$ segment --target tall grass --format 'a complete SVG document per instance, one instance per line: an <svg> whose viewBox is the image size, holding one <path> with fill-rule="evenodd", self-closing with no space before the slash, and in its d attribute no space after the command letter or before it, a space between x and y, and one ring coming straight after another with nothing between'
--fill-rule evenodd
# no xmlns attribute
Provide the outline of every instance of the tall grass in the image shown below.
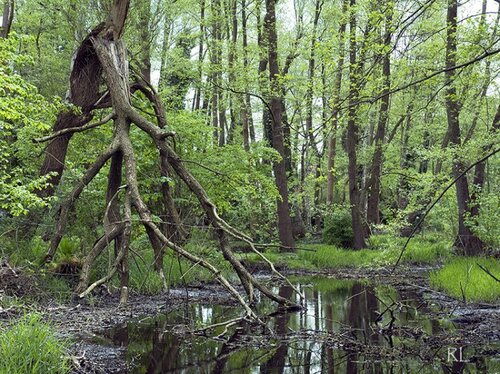
<svg viewBox="0 0 500 374"><path fill-rule="evenodd" d="M43 322L39 314L27 314L11 327L4 330L0 330L0 373L3 374L59 374L68 373L70 369L69 359L66 356L68 345L66 341L57 338L51 326Z"/></svg>
<svg viewBox="0 0 500 374"><path fill-rule="evenodd" d="M431 273L430 278L431 286L437 289L442 290L454 297L466 301L477 301L492 302L500 300L500 287L498 282L491 276L484 271L479 265L491 272L495 277L500 279L500 261L493 258L463 257L457 257L445 264L442 269Z"/></svg>

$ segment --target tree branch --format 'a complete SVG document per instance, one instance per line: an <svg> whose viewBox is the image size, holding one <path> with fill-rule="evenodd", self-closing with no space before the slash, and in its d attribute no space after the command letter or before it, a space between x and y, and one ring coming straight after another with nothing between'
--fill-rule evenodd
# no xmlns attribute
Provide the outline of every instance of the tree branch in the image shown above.
<svg viewBox="0 0 500 374"><path fill-rule="evenodd" d="M40 143L49 141L55 138L66 134L73 133L82 132L87 130L92 129L105 124L116 117L116 115L113 111L112 113L108 115L98 122L79 127L74 127L63 129L54 133L50 135L38 138L32 139L32 143Z"/></svg>

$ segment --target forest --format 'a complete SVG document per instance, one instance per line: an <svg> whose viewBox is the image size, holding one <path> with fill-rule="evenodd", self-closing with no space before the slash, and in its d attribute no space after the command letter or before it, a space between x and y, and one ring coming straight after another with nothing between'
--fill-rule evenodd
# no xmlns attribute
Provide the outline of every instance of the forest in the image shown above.
<svg viewBox="0 0 500 374"><path fill-rule="evenodd" d="M497 0L30 0L2 0L0 32L0 373L393 373L491 373L500 371L500 8Z"/></svg>

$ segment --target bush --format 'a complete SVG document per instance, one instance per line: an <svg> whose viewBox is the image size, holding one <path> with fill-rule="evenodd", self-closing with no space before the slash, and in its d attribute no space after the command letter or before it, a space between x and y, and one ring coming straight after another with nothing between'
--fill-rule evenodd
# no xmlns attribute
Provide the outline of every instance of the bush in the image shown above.
<svg viewBox="0 0 500 374"><path fill-rule="evenodd" d="M20 319L15 325L3 331L0 330L0 373L18 374L27 373L35 374L62 373L68 373L70 368L69 361L65 356L67 349L67 342L61 340L57 338L51 326L41 321L40 315L36 314L28 314Z"/></svg>
<svg viewBox="0 0 500 374"><path fill-rule="evenodd" d="M343 209L336 209L326 217L325 226L323 233L323 239L326 244L337 246L337 247L352 248L353 242L353 233L351 221L351 217L350 212Z"/></svg>

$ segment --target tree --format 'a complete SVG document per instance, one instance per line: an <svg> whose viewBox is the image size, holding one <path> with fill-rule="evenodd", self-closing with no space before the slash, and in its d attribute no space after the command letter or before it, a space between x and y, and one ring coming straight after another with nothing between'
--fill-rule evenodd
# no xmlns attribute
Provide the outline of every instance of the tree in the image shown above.
<svg viewBox="0 0 500 374"><path fill-rule="evenodd" d="M177 254L210 271L213 275L243 307L247 317L257 319L254 312L233 285L207 260L194 255L172 241L163 233L155 222L148 207L142 198L138 183L136 154L131 138L131 127L135 126L150 137L158 151L164 153L173 170L196 197L218 237L220 250L238 275L250 301L253 302L253 291L254 287L273 300L285 306L290 306L292 302L275 294L255 279L236 257L228 246L228 235L248 243L258 253L250 238L236 230L221 218L201 185L187 169L167 140L174 134L150 122L133 108L130 98L130 84L126 49L121 37L128 12L129 0L115 0L107 21L96 27L84 41L80 48L95 57L92 76L99 81L102 73L111 101L112 115L107 119L113 119L113 137L108 147L87 170L84 176L76 185L68 197L61 205L46 261L50 261L55 254L68 223L68 215L84 189L111 158L111 167L108 182L107 207L105 214L106 229L104 235L98 239L85 260L76 292L82 298L100 284L107 282L118 269L122 274L122 287L121 302L126 302L128 294L127 281L127 258L132 225L132 209L138 214L140 223L145 227L154 248L154 240L171 249ZM88 286L89 272L98 255L114 240L118 249L112 269L106 276ZM110 206L116 201L120 201L122 215L119 221L110 216ZM119 181L118 175L123 173L124 182ZM83 63L77 57L75 64ZM56 133L51 136L56 138L60 133Z"/></svg>
<svg viewBox="0 0 500 374"><path fill-rule="evenodd" d="M348 170L349 184L349 194L351 209L351 215L353 232L354 236L353 241L353 249L360 249L366 247L365 240L366 231L362 219L362 208L360 198L357 156L357 148L359 140L359 130L357 122L357 104L359 96L360 63L357 58L357 41L356 29L357 27L356 4L355 0L350 0L350 34L349 38L350 42L349 51L349 104L346 149L349 160Z"/></svg>
<svg viewBox="0 0 500 374"><path fill-rule="evenodd" d="M293 250L294 246L293 234L288 197L288 185L285 164L286 158L282 122L282 101L279 95L281 91L279 80L278 51L278 38L276 30L276 4L275 0L266 0L266 18L264 26L267 35L268 49L268 62L271 98L270 96L269 107L271 118L272 146L279 153L282 158L279 162L274 162L273 167L277 188L280 194L280 198L277 203L278 227L278 232L283 251Z"/></svg>
<svg viewBox="0 0 500 374"><path fill-rule="evenodd" d="M446 92L446 109L448 124L448 130L447 135L449 136L450 144L458 148L461 146L461 137L459 117L460 109L459 97L457 92L455 80L455 70L451 68L457 64L457 11L458 5L456 0L449 0L447 14L446 66L448 69L445 74L446 83L447 87ZM456 193L458 209L458 233L455 242L455 246L463 250L463 253L467 255L477 255L482 252L484 244L471 230L465 223L466 215L470 214L471 206L471 199L467 177L466 175L460 176L465 167L464 161L457 157L453 163L452 172L453 177L458 179L456 183Z"/></svg>
<svg viewBox="0 0 500 374"><path fill-rule="evenodd" d="M392 18L394 2L388 1L386 5L385 13L386 17L385 22L385 29L383 39L382 65L383 85L380 96L382 97L381 101L376 133L374 138L375 148L371 165L371 173L369 181L366 187L368 192L367 217L367 222L376 224L380 223L380 214L379 210L380 198L380 181L383 159L383 146L385 139L386 130L389 113L390 95L389 93L391 81L390 72L391 66L392 38Z"/></svg>
<svg viewBox="0 0 500 374"><path fill-rule="evenodd" d="M14 16L14 0L5 0L4 5L3 11L2 22L0 29L0 38L7 38L9 34Z"/></svg>

